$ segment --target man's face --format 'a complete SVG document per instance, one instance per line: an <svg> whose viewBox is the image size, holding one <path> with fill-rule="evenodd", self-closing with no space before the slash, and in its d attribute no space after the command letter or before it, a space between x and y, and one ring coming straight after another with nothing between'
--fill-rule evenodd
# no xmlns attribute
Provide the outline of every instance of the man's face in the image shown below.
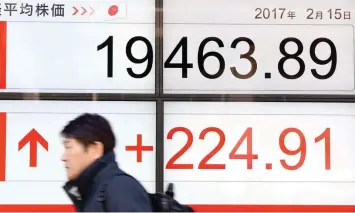
<svg viewBox="0 0 355 213"><path fill-rule="evenodd" d="M86 149L85 148L80 142L75 139L70 138L66 138L64 141L64 152L61 158L61 160L65 163L65 167L67 171L67 176L69 180L73 180L79 176L81 172L85 169L91 164L99 157L96 153L98 151L95 151L95 146L91 146Z"/></svg>

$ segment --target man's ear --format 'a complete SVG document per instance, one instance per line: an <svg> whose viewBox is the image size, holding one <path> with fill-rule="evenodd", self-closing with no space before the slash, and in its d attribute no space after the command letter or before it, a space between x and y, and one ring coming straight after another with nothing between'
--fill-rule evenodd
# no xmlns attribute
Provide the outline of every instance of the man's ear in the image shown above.
<svg viewBox="0 0 355 213"><path fill-rule="evenodd" d="M92 148L91 152L94 154L95 158L99 158L103 156L104 152L104 147L103 143L99 141L95 141L91 146L91 150Z"/></svg>

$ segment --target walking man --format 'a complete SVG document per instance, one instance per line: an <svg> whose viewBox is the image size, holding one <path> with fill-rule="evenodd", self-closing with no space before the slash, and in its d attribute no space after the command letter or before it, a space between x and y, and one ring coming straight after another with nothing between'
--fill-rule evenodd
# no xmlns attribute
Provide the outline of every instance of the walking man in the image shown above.
<svg viewBox="0 0 355 213"><path fill-rule="evenodd" d="M63 188L73 202L77 212L152 212L152 208L148 194L140 183L135 178L131 177L119 168L115 158L114 148L116 143L114 134L108 121L103 117L99 115L85 113L71 121L64 127L61 133L64 139L64 152L62 156L62 161L64 162L67 173L68 181Z"/></svg>

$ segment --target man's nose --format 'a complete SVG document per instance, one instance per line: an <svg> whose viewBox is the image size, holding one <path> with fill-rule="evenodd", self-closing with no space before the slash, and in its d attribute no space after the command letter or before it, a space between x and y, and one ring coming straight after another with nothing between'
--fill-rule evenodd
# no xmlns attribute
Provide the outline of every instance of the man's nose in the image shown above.
<svg viewBox="0 0 355 213"><path fill-rule="evenodd" d="M66 157L64 152L61 157L61 161L65 162L66 161Z"/></svg>

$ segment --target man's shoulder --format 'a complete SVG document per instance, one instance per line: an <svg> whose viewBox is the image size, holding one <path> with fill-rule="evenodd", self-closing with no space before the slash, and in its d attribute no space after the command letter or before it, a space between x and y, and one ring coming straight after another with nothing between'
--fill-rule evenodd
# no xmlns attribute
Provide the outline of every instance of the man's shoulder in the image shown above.
<svg viewBox="0 0 355 213"><path fill-rule="evenodd" d="M116 186L116 185L120 187L129 187L127 188L136 187L143 187L139 181L135 178L134 177L127 174L118 174L120 175L115 175L110 179L108 184L111 186Z"/></svg>
<svg viewBox="0 0 355 213"><path fill-rule="evenodd" d="M143 186L137 179L130 175L125 173L115 175L109 180L107 185L108 189L108 192L115 193L119 193L124 194L128 193L132 194L133 193L138 194L142 194L148 196L147 192Z"/></svg>
<svg viewBox="0 0 355 213"><path fill-rule="evenodd" d="M151 201L148 193L140 182L135 179L135 178L128 175L116 175L110 179L107 185L107 193L110 209L116 210L119 209L125 211L139 211L141 212L152 211Z"/></svg>
<svg viewBox="0 0 355 213"><path fill-rule="evenodd" d="M98 181L98 182L102 183L103 182L112 187L116 186L121 187L123 187L142 186L138 180L120 168L118 166L116 162L115 163L111 163L106 167L104 172L99 176Z"/></svg>

